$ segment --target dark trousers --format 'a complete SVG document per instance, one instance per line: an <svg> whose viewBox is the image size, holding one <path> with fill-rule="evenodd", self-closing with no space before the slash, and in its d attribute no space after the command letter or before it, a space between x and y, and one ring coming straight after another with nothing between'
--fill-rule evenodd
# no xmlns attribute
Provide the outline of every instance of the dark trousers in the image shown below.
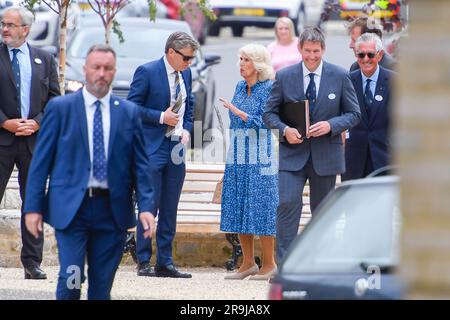
<svg viewBox="0 0 450 320"><path fill-rule="evenodd" d="M309 180L310 196L310 203L311 213L314 214L316 208L327 194L335 188L336 179L336 175L326 176L319 176L315 171L310 157L304 168L298 171L279 171L279 205L277 210L276 225L276 240L277 245L276 252L277 262L280 263L290 245L297 235L303 206L302 196L304 187L307 180Z"/></svg>
<svg viewBox="0 0 450 320"><path fill-rule="evenodd" d="M0 146L0 199L3 198L4 193L15 164L18 169L18 179L20 191L20 195L23 203L25 199L25 190L29 166L31 161L32 155L27 145L26 137L16 137L14 143L9 146ZM24 218L23 210L21 210L21 235L22 239L21 260L24 267L37 266L41 265L42 259L44 236L42 231L37 240L26 228Z"/></svg>
<svg viewBox="0 0 450 320"><path fill-rule="evenodd" d="M156 240L157 254L156 265L161 266L165 266L173 264L172 253L172 245L176 230L177 209L185 176L185 150L183 145L178 140L172 141L166 138L160 148L154 154L150 155L152 181L155 192L156 205L158 209L158 221L156 233ZM136 238L137 242L136 247L136 251L139 263L149 263L152 255L152 239L144 239L142 223L138 222Z"/></svg>
<svg viewBox="0 0 450 320"><path fill-rule="evenodd" d="M54 230L58 248L60 267L56 296L57 300L80 300L81 286L85 279L84 268L85 260L88 265L88 300L109 300L115 275L123 254L126 237L126 231L119 228L115 223L109 201L109 196L90 198L86 195L80 208L70 226L63 230ZM64 208L60 213L64 214Z"/></svg>

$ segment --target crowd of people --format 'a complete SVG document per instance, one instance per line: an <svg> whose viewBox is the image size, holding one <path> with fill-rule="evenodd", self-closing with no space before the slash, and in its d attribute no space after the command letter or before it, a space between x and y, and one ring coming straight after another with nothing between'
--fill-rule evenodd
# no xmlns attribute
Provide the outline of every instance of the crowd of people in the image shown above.
<svg viewBox="0 0 450 320"><path fill-rule="evenodd" d="M60 96L55 60L51 55L28 44L27 39L33 19L32 14L24 8L12 7L5 10L1 23L0 68L6 72L0 72L0 194L2 198L14 165L18 167L22 211L22 260L26 279L46 279L46 273L41 269L44 221L54 227L60 265L56 294L57 299L79 299L85 276L85 262L88 266L88 299L109 299L115 275L122 256L127 230L137 224L137 276L191 278L191 274L180 272L173 263L172 246L176 230L177 209L186 172L184 157L192 128L194 105L190 66L199 47L198 42L185 32L175 32L167 38L164 56L136 68L127 100L111 95L111 85L116 72L116 53L110 46L101 44L90 47L84 64L85 86L77 92ZM223 179L221 231L239 234L244 260L238 270L224 277L231 280L269 280L277 271L277 267L297 233L303 206L302 195L305 184L309 180L311 209L313 216L319 203L335 185L338 173L345 179L361 178L389 163L389 109L391 81L395 74L384 67L393 67L393 60L384 51L380 35L360 19L349 28L357 65L349 72L322 59L327 44L320 28L307 27L296 39L292 21L283 16L275 25L276 40L267 47L257 44L244 45L239 51L239 69L242 80L238 82L231 101L221 99L230 116L231 141ZM286 103L308 100L311 126L306 136L286 124L279 113ZM274 130L279 132L279 157L276 171L266 159L273 157L278 141L270 134ZM261 268L255 264L254 241L257 236L260 240L263 253ZM156 236L156 265L151 267L152 239ZM138 202L138 220L135 215L134 196ZM73 282L74 274L80 274L80 280Z"/></svg>

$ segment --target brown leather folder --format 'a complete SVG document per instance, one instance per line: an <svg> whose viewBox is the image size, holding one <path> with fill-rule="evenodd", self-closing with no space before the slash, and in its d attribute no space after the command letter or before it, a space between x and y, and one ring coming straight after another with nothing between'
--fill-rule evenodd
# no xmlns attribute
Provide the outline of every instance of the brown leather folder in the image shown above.
<svg viewBox="0 0 450 320"><path fill-rule="evenodd" d="M280 117L283 122L290 127L295 128L298 130L302 137L309 138L309 128L310 124L309 107L309 100L300 100L302 101L290 102L286 103L280 107Z"/></svg>

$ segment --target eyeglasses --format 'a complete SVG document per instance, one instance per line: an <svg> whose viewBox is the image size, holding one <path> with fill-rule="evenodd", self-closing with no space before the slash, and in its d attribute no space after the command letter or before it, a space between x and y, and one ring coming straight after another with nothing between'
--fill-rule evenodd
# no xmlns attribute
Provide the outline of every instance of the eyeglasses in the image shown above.
<svg viewBox="0 0 450 320"><path fill-rule="evenodd" d="M6 28L11 29L17 28L19 27L23 27L27 25L18 25L11 23L7 23L1 22L0 24L2 29L6 27Z"/></svg>
<svg viewBox="0 0 450 320"><path fill-rule="evenodd" d="M373 59L376 55L377 53L370 52L366 53L362 52L361 53L357 53L357 57L361 59L364 59L365 55L366 57L366 54L369 59Z"/></svg>
<svg viewBox="0 0 450 320"><path fill-rule="evenodd" d="M187 62L194 59L196 57L194 56L189 56L185 55L179 51L173 48L173 50L177 53L182 56L183 60L183 61Z"/></svg>

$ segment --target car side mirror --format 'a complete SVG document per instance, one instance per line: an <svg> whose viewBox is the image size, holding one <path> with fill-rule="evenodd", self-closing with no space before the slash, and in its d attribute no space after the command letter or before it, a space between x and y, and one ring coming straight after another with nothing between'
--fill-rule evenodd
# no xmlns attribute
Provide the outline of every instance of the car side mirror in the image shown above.
<svg viewBox="0 0 450 320"><path fill-rule="evenodd" d="M204 58L205 63L202 69L203 70L213 65L219 64L221 61L221 56L216 54L206 54L205 53Z"/></svg>

